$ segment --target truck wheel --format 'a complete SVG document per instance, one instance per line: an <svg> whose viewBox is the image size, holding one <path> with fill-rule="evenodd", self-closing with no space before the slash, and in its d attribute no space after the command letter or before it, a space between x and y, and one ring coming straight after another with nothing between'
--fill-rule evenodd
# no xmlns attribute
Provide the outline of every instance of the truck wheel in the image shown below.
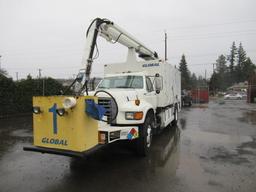
<svg viewBox="0 0 256 192"><path fill-rule="evenodd" d="M172 123L173 125L177 125L178 117L178 112L177 107L175 107L174 112L174 119Z"/></svg>
<svg viewBox="0 0 256 192"><path fill-rule="evenodd" d="M137 151L138 155L143 156L147 156L148 153L151 146L153 132L152 128L153 128L152 124L152 119L150 115L147 115L145 120L144 124L139 127L139 137L137 141Z"/></svg>

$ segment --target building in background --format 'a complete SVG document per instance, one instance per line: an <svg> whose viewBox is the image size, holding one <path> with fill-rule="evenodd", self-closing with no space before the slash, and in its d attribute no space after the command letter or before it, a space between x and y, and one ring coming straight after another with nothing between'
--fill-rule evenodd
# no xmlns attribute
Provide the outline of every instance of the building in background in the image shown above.
<svg viewBox="0 0 256 192"><path fill-rule="evenodd" d="M248 87L248 81L243 82L237 83L233 85L227 89L229 92L237 92L246 91Z"/></svg>

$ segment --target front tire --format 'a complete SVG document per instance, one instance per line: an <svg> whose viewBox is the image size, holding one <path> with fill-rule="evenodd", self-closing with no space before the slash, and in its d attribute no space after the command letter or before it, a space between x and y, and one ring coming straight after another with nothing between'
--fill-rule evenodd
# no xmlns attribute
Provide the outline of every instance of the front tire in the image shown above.
<svg viewBox="0 0 256 192"><path fill-rule="evenodd" d="M144 124L139 127L139 137L137 141L137 152L139 156L143 156L145 157L149 153L152 141L153 130L153 117L152 119L151 115L147 115L145 120Z"/></svg>

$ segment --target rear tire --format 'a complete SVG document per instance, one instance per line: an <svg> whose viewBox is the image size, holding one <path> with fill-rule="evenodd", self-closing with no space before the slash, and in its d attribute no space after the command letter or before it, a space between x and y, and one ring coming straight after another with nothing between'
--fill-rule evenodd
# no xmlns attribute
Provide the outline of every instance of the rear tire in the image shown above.
<svg viewBox="0 0 256 192"><path fill-rule="evenodd" d="M145 157L149 153L152 141L153 129L153 119L151 115L147 115L145 120L144 124L139 127L139 138L137 140L137 152L139 156L141 156Z"/></svg>
<svg viewBox="0 0 256 192"><path fill-rule="evenodd" d="M175 107L174 112L174 120L172 122L173 125L177 125L178 119L178 111L177 107Z"/></svg>

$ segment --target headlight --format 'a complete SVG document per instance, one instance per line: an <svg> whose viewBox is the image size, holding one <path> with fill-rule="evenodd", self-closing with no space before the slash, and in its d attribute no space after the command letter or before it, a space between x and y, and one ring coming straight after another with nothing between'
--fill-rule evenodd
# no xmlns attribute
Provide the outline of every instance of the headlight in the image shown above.
<svg viewBox="0 0 256 192"><path fill-rule="evenodd" d="M76 99L72 97L66 97L63 101L63 106L65 109L69 109L74 107L76 104Z"/></svg>
<svg viewBox="0 0 256 192"><path fill-rule="evenodd" d="M33 110L32 108L34 114L40 114L41 112L40 107L36 106L33 106Z"/></svg>
<svg viewBox="0 0 256 192"><path fill-rule="evenodd" d="M143 117L143 112L126 112L125 115L126 120L141 120Z"/></svg>
<svg viewBox="0 0 256 192"><path fill-rule="evenodd" d="M133 120L134 118L134 112L126 112L125 114L125 118L128 120Z"/></svg>
<svg viewBox="0 0 256 192"><path fill-rule="evenodd" d="M56 109L57 114L60 116L66 115L65 114L66 112L64 108L58 108L60 109Z"/></svg>

